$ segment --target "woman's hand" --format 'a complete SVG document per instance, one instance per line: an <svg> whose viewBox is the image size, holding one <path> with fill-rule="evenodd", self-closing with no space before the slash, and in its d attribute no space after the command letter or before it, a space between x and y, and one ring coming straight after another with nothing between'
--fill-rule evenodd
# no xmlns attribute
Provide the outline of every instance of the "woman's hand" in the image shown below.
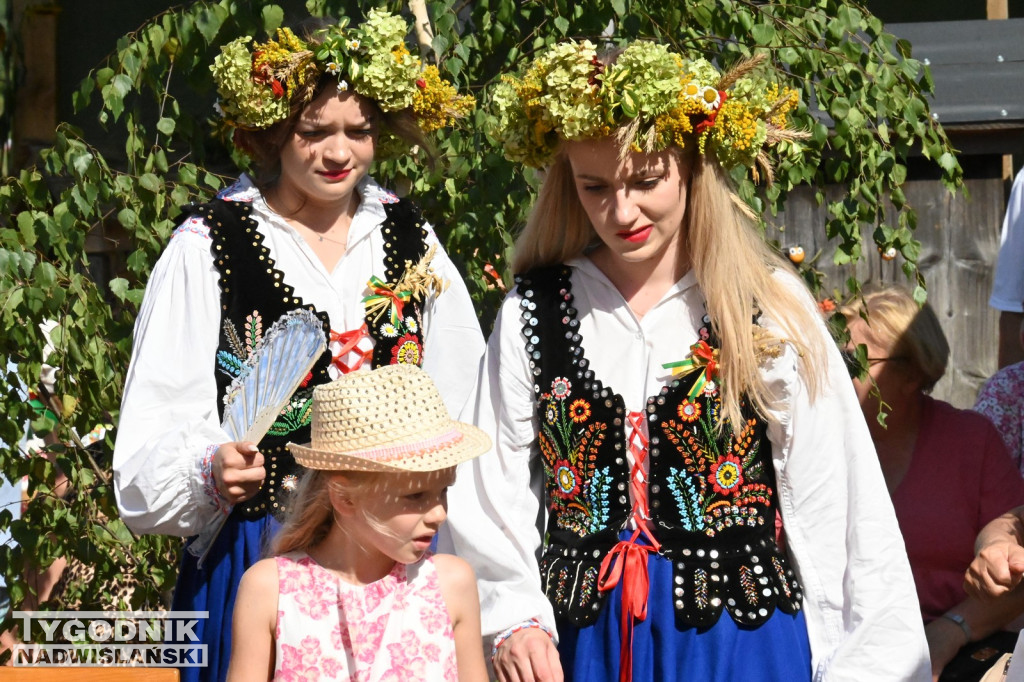
<svg viewBox="0 0 1024 682"><path fill-rule="evenodd" d="M965 577L964 587L967 594L982 600L990 600L1011 591L1020 583L1024 574L1024 548L1015 542L1002 541L990 544L981 549L968 568Z"/></svg>
<svg viewBox="0 0 1024 682"><path fill-rule="evenodd" d="M532 627L522 629L508 637L498 648L493 660L493 666L499 682L563 682L563 674L557 650L549 635L541 629Z"/></svg>
<svg viewBox="0 0 1024 682"><path fill-rule="evenodd" d="M266 475L263 456L253 442L228 442L220 445L214 456L212 470L219 494L230 504L234 505L252 497L257 493Z"/></svg>
<svg viewBox="0 0 1024 682"><path fill-rule="evenodd" d="M937 681L946 665L951 661L962 647L968 643L964 631L955 623L945 618L938 618L927 624L925 629L929 650L933 678L933 682Z"/></svg>

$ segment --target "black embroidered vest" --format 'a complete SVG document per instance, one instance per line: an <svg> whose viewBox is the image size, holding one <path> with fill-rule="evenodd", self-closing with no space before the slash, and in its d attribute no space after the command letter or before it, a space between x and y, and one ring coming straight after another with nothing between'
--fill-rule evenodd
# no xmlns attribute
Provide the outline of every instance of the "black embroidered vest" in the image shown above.
<svg viewBox="0 0 1024 682"><path fill-rule="evenodd" d="M288 284L284 273L277 269L251 215L251 202L216 199L191 210L209 225L215 264L220 276L221 302L221 328L216 359L219 413L223 417L223 398L232 381L251 352L258 346L263 334L283 314L296 308L307 308L323 319L325 335L330 331L326 314L303 302ZM269 511L280 519L287 510L288 493L294 489L301 471L286 448L286 442L307 443L310 437L313 387L330 381L328 370L332 357L329 349L315 364L307 381L298 390L258 446L265 457L266 478L256 496L235 507L234 513L247 518L260 518ZM426 233L419 211L410 201L402 200L385 206L387 217L383 225L386 282L393 284L403 276L406 261L417 263L426 251ZM374 342L372 367L404 361L422 365L422 337L421 312L417 301L403 303L403 322L387 328L380 319L366 319L368 331Z"/></svg>
<svg viewBox="0 0 1024 682"><path fill-rule="evenodd" d="M756 626L766 621L777 607L790 614L800 608L801 593L795 575L775 542L775 479L765 422L743 404L744 423L738 431L728 424L720 434L715 430L720 420L720 396L713 384L691 400L687 395L701 373L694 372L674 380L647 401L646 414L649 437L648 499L654 536L661 544L660 553L673 561L673 600L679 625L703 627L716 623L724 607L738 624ZM548 519L541 562L542 585L558 616L582 627L595 621L606 594L596 589L601 562L618 540L631 515L626 411L623 399L594 376L584 352L571 290L570 267L560 266L535 270L516 279L522 307L523 330L537 397L538 443L543 462ZM685 355L687 344L680 342L680 356Z"/></svg>

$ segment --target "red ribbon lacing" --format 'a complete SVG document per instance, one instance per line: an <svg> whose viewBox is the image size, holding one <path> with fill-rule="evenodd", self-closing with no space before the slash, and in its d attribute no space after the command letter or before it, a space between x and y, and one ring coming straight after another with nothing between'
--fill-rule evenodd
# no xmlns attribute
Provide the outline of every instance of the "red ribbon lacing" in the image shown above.
<svg viewBox="0 0 1024 682"><path fill-rule="evenodd" d="M629 440L629 447L634 460L630 470L630 488L633 498L632 517L637 527L628 541L619 541L601 563L597 585L600 591L607 591L612 589L622 580L622 615L620 627L620 682L630 682L632 678L632 646L634 622L646 620L649 588L648 553L660 551L660 543L654 538L649 525L650 518L647 497L644 467L648 452L648 439L644 431L644 414L640 412L630 412L627 418L632 430ZM648 544L641 544L637 542L642 533Z"/></svg>
<svg viewBox="0 0 1024 682"><path fill-rule="evenodd" d="M330 336L331 343L340 343L342 347L336 352L332 353L332 364L343 374L355 371L372 358L373 348L363 350L357 347L361 340L368 337L368 329L365 322L360 328L339 333L331 329ZM351 352L356 355L355 363L348 365L342 360Z"/></svg>

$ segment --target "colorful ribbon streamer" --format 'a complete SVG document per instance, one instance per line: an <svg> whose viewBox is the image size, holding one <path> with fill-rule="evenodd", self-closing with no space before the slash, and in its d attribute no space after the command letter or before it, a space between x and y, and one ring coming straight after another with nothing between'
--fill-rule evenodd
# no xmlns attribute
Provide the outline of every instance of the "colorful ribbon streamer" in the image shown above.
<svg viewBox="0 0 1024 682"><path fill-rule="evenodd" d="M385 310L389 311L390 323L397 326L403 318L402 311L403 304L410 301L413 293L409 290L397 291L390 285L376 276L371 276L368 283L371 293L362 299L367 313L376 323Z"/></svg>
<svg viewBox="0 0 1024 682"><path fill-rule="evenodd" d="M706 341L702 340L690 346L691 356L685 360L664 364L663 368L672 370L674 376L684 376L696 371L701 372L688 393L688 398L692 400L697 398L703 391L707 383L714 380L718 372L718 364L719 350L710 346Z"/></svg>

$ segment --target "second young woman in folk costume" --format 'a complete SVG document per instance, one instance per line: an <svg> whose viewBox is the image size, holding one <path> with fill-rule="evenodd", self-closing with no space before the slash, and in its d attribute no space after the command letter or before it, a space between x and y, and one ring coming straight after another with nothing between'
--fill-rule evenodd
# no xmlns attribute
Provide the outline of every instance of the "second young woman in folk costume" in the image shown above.
<svg viewBox="0 0 1024 682"><path fill-rule="evenodd" d="M408 26L402 18L374 10L359 27L320 24L299 37L286 28L262 44L246 36L223 47L212 68L220 97L218 107L238 146L252 156L257 174L243 176L211 202L195 208L177 230L154 269L137 322L114 459L119 510L130 527L138 532L191 536L231 514L202 566L186 551L175 594L174 610L209 611L196 630L209 649L209 667L185 671L211 680L224 677L230 645L230 618L237 584L244 570L258 559L301 473L284 444L308 439L312 388L349 371L396 363L421 364L435 380L450 412L459 413L470 389L484 342L465 285L414 205L378 185L368 174L375 157L424 142L424 134L446 125L473 105L404 47ZM220 425L223 399L235 376L281 315L296 309L309 309L322 319L329 348L260 444L230 442Z"/></svg>
<svg viewBox="0 0 1024 682"><path fill-rule="evenodd" d="M508 157L545 170L537 203L516 248L517 285L503 305L487 350L477 423L495 428L495 451L478 460L450 495L449 533L457 551L473 563L480 582L484 633L495 636L494 668L500 680L562 679L678 680L927 679L928 656L906 554L863 417L842 360L801 281L765 243L733 192L729 174L745 165L765 173L769 146L796 140L786 123L797 94L767 81L748 63L723 76L708 61L687 59L660 45L640 41L605 59L587 42L568 42L544 50L522 76L506 80L494 97L502 117L497 132ZM776 514L785 526L785 545L776 541Z"/></svg>

